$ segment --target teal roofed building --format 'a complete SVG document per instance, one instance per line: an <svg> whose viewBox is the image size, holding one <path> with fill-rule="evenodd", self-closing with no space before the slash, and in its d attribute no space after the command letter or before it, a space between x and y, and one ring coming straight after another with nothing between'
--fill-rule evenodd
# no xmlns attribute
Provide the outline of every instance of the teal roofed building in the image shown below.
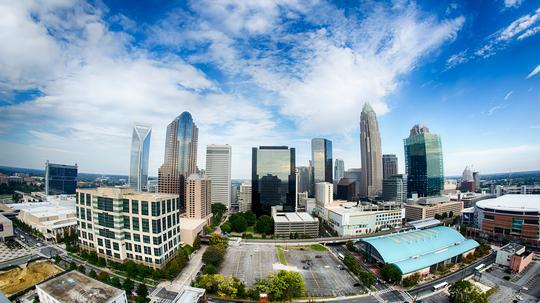
<svg viewBox="0 0 540 303"><path fill-rule="evenodd" d="M423 275L427 275L432 270L443 264L454 263L460 262L463 257L473 252L480 245L476 241L464 238L459 232L454 229L443 226L438 226L431 228L404 232L362 239L362 243L365 251L370 259L383 264L387 263L393 264L399 268L404 277L411 274L418 272Z"/></svg>

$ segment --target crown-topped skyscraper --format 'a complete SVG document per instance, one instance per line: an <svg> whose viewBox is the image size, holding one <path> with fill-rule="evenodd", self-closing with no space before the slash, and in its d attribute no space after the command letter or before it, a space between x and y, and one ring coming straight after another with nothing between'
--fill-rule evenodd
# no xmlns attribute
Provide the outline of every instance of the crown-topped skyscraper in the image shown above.
<svg viewBox="0 0 540 303"><path fill-rule="evenodd" d="M374 197L380 195L382 192L382 182L383 178L381 140L376 114L368 102L364 104L360 119L360 137L362 174L360 190L360 197Z"/></svg>

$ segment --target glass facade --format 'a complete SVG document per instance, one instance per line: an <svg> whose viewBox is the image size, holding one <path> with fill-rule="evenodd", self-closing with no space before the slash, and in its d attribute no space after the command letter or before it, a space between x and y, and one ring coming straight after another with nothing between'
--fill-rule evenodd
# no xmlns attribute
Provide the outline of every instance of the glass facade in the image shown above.
<svg viewBox="0 0 540 303"><path fill-rule="evenodd" d="M147 189L148 173L148 163L150 147L151 130L150 126L138 124L134 126L132 138L130 166L129 183L130 187L138 191L142 191Z"/></svg>
<svg viewBox="0 0 540 303"><path fill-rule="evenodd" d="M78 170L77 166L57 164L49 163L47 160L45 171L45 191L46 195L54 195L67 194L71 195L76 193Z"/></svg>
<svg viewBox="0 0 540 303"><path fill-rule="evenodd" d="M412 193L417 193L419 197L435 196L440 195L444 187L444 181L443 162L441 141L438 135L429 133L428 128L416 126L411 131L411 135L404 142L406 166L407 178L407 188L409 198Z"/></svg>
<svg viewBox="0 0 540 303"><path fill-rule="evenodd" d="M330 140L322 138L314 138L311 142L312 152L313 174L313 182L312 186L319 182L326 182L333 183L332 170L332 143Z"/></svg>
<svg viewBox="0 0 540 303"><path fill-rule="evenodd" d="M263 146L252 149L252 207L254 212L259 216L264 214L271 215L271 206L282 206L284 211L295 211L296 180L295 171L295 149L284 146Z"/></svg>

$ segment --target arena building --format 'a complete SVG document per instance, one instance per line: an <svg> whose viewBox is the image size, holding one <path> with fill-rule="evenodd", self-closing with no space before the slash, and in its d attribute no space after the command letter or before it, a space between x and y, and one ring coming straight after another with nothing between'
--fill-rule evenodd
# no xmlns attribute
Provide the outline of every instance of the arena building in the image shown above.
<svg viewBox="0 0 540 303"><path fill-rule="evenodd" d="M479 245L476 241L464 238L459 232L451 228L443 226L437 226L426 229L420 229L380 236L367 238L362 239L361 245L363 250L367 253L369 260L374 261L380 264L393 264L399 268L404 277L418 272L422 275L427 275L432 270L443 264L454 263L460 262L464 256L473 253Z"/></svg>
<svg viewBox="0 0 540 303"><path fill-rule="evenodd" d="M496 239L505 239L528 243L534 246L540 246L539 222L540 216L540 195L507 194L496 198L479 201L476 203L474 217L474 225L483 233Z"/></svg>

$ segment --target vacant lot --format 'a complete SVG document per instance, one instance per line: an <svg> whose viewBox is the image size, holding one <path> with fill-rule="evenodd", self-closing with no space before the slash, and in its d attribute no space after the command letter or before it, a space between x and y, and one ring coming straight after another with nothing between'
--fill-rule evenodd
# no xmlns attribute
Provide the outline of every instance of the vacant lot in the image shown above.
<svg viewBox="0 0 540 303"><path fill-rule="evenodd" d="M14 268L8 271L0 272L0 291L9 296L23 290L33 286L62 271L63 270L48 261L39 261L28 264L26 268L23 269L19 267Z"/></svg>
<svg viewBox="0 0 540 303"><path fill-rule="evenodd" d="M333 297L357 294L364 290L360 287L355 287L356 279L346 270L339 269L343 264L321 245L307 246L278 247L271 245L259 245L229 246L221 272L225 276L233 275L243 281L247 287L253 287L256 283L256 279L266 278L269 274L282 269L299 272L303 277L306 287L307 295L311 297ZM310 260L311 265L308 266L306 260Z"/></svg>

